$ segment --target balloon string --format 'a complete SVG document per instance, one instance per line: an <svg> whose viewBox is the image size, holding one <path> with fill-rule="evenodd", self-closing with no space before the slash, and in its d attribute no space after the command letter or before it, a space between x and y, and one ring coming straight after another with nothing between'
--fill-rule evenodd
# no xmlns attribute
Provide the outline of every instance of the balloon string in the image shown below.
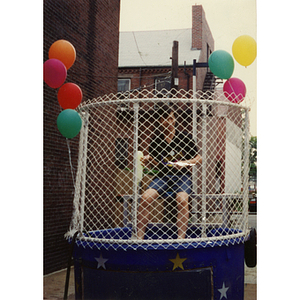
<svg viewBox="0 0 300 300"><path fill-rule="evenodd" d="M74 173L74 169L72 165L71 156L71 151L68 138L66 138L67 145L68 149L69 156L69 160L71 171L72 179L74 188L75 188Z"/></svg>

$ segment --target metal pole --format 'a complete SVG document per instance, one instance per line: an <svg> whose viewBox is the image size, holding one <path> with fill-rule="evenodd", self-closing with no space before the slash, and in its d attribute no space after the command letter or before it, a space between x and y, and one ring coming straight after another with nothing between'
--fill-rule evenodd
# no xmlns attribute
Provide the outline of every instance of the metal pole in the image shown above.
<svg viewBox="0 0 300 300"><path fill-rule="evenodd" d="M171 75L171 89L173 89L173 88L178 90L178 53L178 41L173 41L172 54L172 58Z"/></svg>
<svg viewBox="0 0 300 300"><path fill-rule="evenodd" d="M244 146L244 160L243 181L243 212L242 214L243 226L242 230L245 232L248 226L248 217L247 213L248 209L248 183L249 163L249 135L250 137L249 128L249 109L245 109L245 128L244 135L245 133Z"/></svg>
<svg viewBox="0 0 300 300"><path fill-rule="evenodd" d="M206 116L207 104L203 103L202 106L202 233L201 237L206 237L206 133L207 135L206 128L207 123Z"/></svg>
<svg viewBox="0 0 300 300"><path fill-rule="evenodd" d="M228 226L229 217L228 210L229 206L228 204L231 199L232 198L225 196L227 195L223 195L222 198L222 226L223 228L227 228Z"/></svg>
<svg viewBox="0 0 300 300"><path fill-rule="evenodd" d="M195 100L196 96L196 59L194 59L193 62L193 97Z"/></svg>
<svg viewBox="0 0 300 300"><path fill-rule="evenodd" d="M198 221L198 217L197 200L198 199L197 194L197 166L193 166L192 169L192 176L193 192L196 196L192 198L191 221L192 223L196 223ZM193 101L193 138L197 146L197 143L197 117L197 103ZM196 82L194 79L197 77L193 75L193 94L194 100L196 97ZM195 59L194 61L194 66L195 64Z"/></svg>
<svg viewBox="0 0 300 300"><path fill-rule="evenodd" d="M197 146L197 105L194 101L193 106L193 138ZM197 199L198 198L197 196L192 198L192 208L191 213L192 217L191 219L192 223L196 223L198 218ZM193 166L192 169L192 176L193 192L196 196L198 194L197 191L197 166Z"/></svg>
<svg viewBox="0 0 300 300"><path fill-rule="evenodd" d="M139 107L139 103L134 103L133 107L134 109L134 124L133 122L134 129L133 150L134 157L133 158L133 215L132 213L133 219L132 221L133 225L133 229L132 227L133 232L137 232L137 219L138 199L138 181L137 166L137 162L138 142L138 127Z"/></svg>
<svg viewBox="0 0 300 300"><path fill-rule="evenodd" d="M80 184L81 181L80 208L80 226L79 231L82 232L84 231L84 217L85 201L86 175L87 157L87 153L88 131L88 125L89 113L87 109L83 114L82 112L83 125L81 130L80 139L83 142L80 142L80 153L82 153L82 155L79 154L81 158L82 164L81 171L76 179L76 186ZM75 197L77 194L77 192L75 188ZM78 188L80 189L80 185Z"/></svg>

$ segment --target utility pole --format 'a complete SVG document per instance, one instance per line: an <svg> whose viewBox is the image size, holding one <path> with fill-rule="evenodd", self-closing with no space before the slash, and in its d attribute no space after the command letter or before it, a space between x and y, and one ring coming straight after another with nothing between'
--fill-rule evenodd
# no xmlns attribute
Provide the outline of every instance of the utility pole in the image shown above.
<svg viewBox="0 0 300 300"><path fill-rule="evenodd" d="M171 78L171 89L173 88L177 90L178 90L179 81L178 74L178 41L173 41L172 54L172 59Z"/></svg>

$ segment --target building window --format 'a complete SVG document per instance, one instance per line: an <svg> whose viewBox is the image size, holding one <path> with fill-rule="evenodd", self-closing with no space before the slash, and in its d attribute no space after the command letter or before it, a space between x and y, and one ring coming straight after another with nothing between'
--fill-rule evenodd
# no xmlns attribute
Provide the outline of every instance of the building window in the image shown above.
<svg viewBox="0 0 300 300"><path fill-rule="evenodd" d="M123 92L130 91L131 85L131 80L129 79L118 79L118 92Z"/></svg>

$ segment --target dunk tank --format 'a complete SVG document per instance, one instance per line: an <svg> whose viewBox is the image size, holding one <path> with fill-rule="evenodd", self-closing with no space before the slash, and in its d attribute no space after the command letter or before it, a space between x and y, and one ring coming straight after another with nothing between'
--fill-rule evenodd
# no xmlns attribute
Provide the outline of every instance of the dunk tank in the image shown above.
<svg viewBox="0 0 300 300"><path fill-rule="evenodd" d="M69 232L65 236L75 244L73 250L76 299L244 299L244 246L250 235L248 226L249 118L249 107L227 101L222 93L214 92L154 91L136 91L89 100L76 108L82 119L74 201L74 210ZM149 154L149 146L154 136L161 133L159 107L163 103L171 107L176 116L176 131L185 133L193 140L202 159L202 163L187 166L191 175L191 191L188 202L188 218L185 238L178 238L178 205L172 185L161 195L151 203L144 239L137 239L136 235L139 209L142 197L150 182L160 174L155 166L141 165L140 158Z"/></svg>

